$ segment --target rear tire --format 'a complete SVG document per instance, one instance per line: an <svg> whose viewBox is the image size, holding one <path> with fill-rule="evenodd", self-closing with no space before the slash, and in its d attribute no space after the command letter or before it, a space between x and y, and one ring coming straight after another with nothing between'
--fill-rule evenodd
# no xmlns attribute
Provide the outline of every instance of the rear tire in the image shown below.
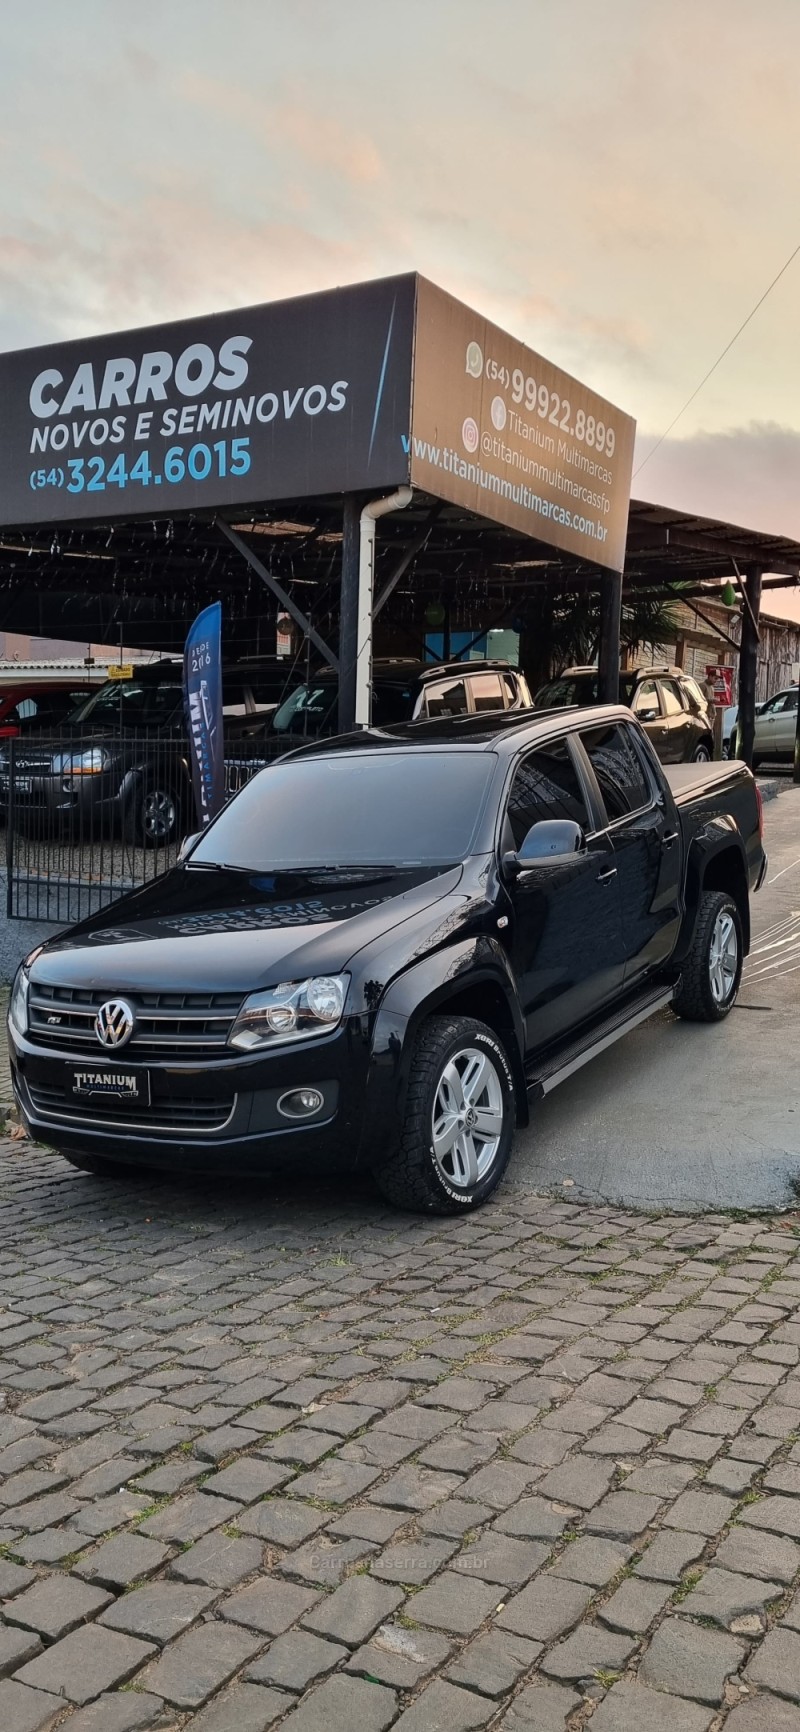
<svg viewBox="0 0 800 1732"><path fill-rule="evenodd" d="M672 1007L681 1018L698 1022L720 1022L730 1013L738 995L743 962L743 939L741 918L737 905L731 896L721 891L706 891L701 894L690 952L683 966L679 990Z"/></svg>
<svg viewBox="0 0 800 1732"><path fill-rule="evenodd" d="M710 763L713 758L713 747L706 741L701 741L697 746L693 754L692 762L696 763Z"/></svg>
<svg viewBox="0 0 800 1732"><path fill-rule="evenodd" d="M413 1056L398 1150L390 1161L374 1168L375 1182L388 1201L400 1208L421 1213L459 1214L483 1204L498 1185L510 1158L516 1119L515 1084L507 1054L494 1032L482 1022L462 1016L433 1016L422 1027Z"/></svg>

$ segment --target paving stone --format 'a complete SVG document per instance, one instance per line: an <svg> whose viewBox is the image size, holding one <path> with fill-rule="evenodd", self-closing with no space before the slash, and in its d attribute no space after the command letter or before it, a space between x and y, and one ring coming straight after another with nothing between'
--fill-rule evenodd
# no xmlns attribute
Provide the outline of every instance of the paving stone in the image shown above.
<svg viewBox="0 0 800 1732"><path fill-rule="evenodd" d="M766 1626L765 1610L769 1602L779 1597L784 1591L782 1585L711 1566L681 1605L685 1616L708 1618L737 1634L758 1634ZM745 1622L741 1630L736 1626L743 1618ZM754 1628L751 1622L754 1616L756 1620Z"/></svg>
<svg viewBox="0 0 800 1732"><path fill-rule="evenodd" d="M452 1564L452 1570L507 1587L522 1587L547 1560L551 1548L546 1544L521 1540L487 1530L463 1548Z"/></svg>
<svg viewBox="0 0 800 1732"><path fill-rule="evenodd" d="M216 1610L219 1617L274 1636L282 1633L320 1600L320 1596L317 1590L280 1579L262 1576L248 1585L238 1590L220 1603Z"/></svg>
<svg viewBox="0 0 800 1732"><path fill-rule="evenodd" d="M577 1624L592 1596L592 1589L588 1585L564 1579L560 1580L548 1574L537 1578L512 1599L497 1617L497 1625L535 1641L548 1642Z"/></svg>
<svg viewBox="0 0 800 1732"><path fill-rule="evenodd" d="M161 1581L143 1587L121 1596L99 1621L103 1626L119 1630L154 1642L161 1646L175 1638L199 1618L216 1597L215 1589Z"/></svg>
<svg viewBox="0 0 800 1732"><path fill-rule="evenodd" d="M584 1523L587 1532L623 1539L639 1540L656 1519L662 1500L655 1496L648 1496L625 1490L610 1493L588 1513Z"/></svg>
<svg viewBox="0 0 800 1732"><path fill-rule="evenodd" d="M495 1530L515 1537L555 1541L577 1519L570 1510L543 1497L534 1496L522 1499L508 1510L497 1516L492 1525Z"/></svg>
<svg viewBox="0 0 800 1732"><path fill-rule="evenodd" d="M301 1544L323 1527L330 1518L328 1514L284 1498L269 1498L237 1516L235 1526L242 1532L290 1549Z"/></svg>
<svg viewBox="0 0 800 1732"><path fill-rule="evenodd" d="M764 1580L774 1580L786 1585L792 1582L800 1567L800 1548L792 1541L775 1535L736 1526L723 1540L715 1555L715 1562L718 1566L749 1576L756 1576Z"/></svg>
<svg viewBox="0 0 800 1732"><path fill-rule="evenodd" d="M532 1480L538 1476L522 1464L509 1461L500 1461L483 1468L471 1475L460 1485L458 1495L462 1498L486 1505L498 1512L507 1508L529 1490Z"/></svg>
<svg viewBox="0 0 800 1732"><path fill-rule="evenodd" d="M423 1531L447 1537L460 1538L469 1531L483 1525L495 1512L487 1505L452 1497L446 1499L421 1518L418 1525ZM409 1518L405 1514L404 1521Z"/></svg>
<svg viewBox="0 0 800 1732"><path fill-rule="evenodd" d="M541 1680L524 1687L498 1725L498 1732L563 1732L568 1718L580 1704L582 1698L570 1689Z"/></svg>
<svg viewBox="0 0 800 1732"><path fill-rule="evenodd" d="M394 1722L398 1732L470 1732L471 1728L483 1727L496 1711L496 1703L438 1679L426 1686L414 1703Z"/></svg>
<svg viewBox="0 0 800 1732"><path fill-rule="evenodd" d="M687 1490L676 1500L664 1517L664 1526L712 1536L720 1532L730 1520L736 1507L735 1500L718 1493L699 1490Z"/></svg>
<svg viewBox="0 0 800 1732"><path fill-rule="evenodd" d="M452 1651L452 1642L436 1631L406 1627L390 1622L380 1626L367 1644L358 1648L349 1660L345 1669L372 1678L400 1690L411 1691L434 1670L442 1666Z"/></svg>
<svg viewBox="0 0 800 1732"><path fill-rule="evenodd" d="M79 1510L71 1519L70 1527L80 1534L92 1538L101 1537L127 1524L144 1514L153 1502L147 1496L120 1490L116 1495L100 1499Z"/></svg>
<svg viewBox="0 0 800 1732"><path fill-rule="evenodd" d="M7 1622L36 1632L50 1641L55 1641L95 1617L112 1603L112 1595L104 1590L59 1574L42 1579L3 1608L3 1616Z"/></svg>
<svg viewBox="0 0 800 1732"><path fill-rule="evenodd" d="M745 1525L760 1529L766 1529L794 1539L800 1539L800 1502L792 1497L772 1494L764 1497L740 1510L739 1520Z"/></svg>
<svg viewBox="0 0 800 1732"><path fill-rule="evenodd" d="M332 1457L324 1461L310 1473L300 1475L291 1482L290 1489L291 1495L300 1498L313 1498L325 1503L343 1505L361 1494L379 1478L379 1469L343 1460L339 1457Z"/></svg>
<svg viewBox="0 0 800 1732"><path fill-rule="evenodd" d="M633 1634L643 1634L661 1612L671 1597L672 1588L670 1583L651 1583L632 1577L623 1581L608 1601L599 1608L597 1615L601 1621L616 1630Z"/></svg>
<svg viewBox="0 0 800 1732"><path fill-rule="evenodd" d="M407 1518L404 1512L364 1505L355 1507L328 1524L326 1531L332 1536L356 1537L377 1545L385 1545L399 1529L406 1525Z"/></svg>
<svg viewBox="0 0 800 1732"><path fill-rule="evenodd" d="M625 1479L625 1490L666 1498L673 1498L688 1487L696 1477L697 1471L691 1464L661 1457L654 1457L645 1464L639 1464Z"/></svg>
<svg viewBox="0 0 800 1732"><path fill-rule="evenodd" d="M163 1706L162 1699L140 1691L134 1691L112 1694L102 1694L92 1703L71 1715L68 1721L70 1732L142 1732L153 1725L161 1717Z"/></svg>
<svg viewBox="0 0 800 1732"><path fill-rule="evenodd" d="M777 1628L770 1631L753 1655L746 1669L747 1681L762 1686L781 1696L800 1703L800 1634L788 1629Z"/></svg>
<svg viewBox="0 0 800 1732"><path fill-rule="evenodd" d="M276 1686L286 1691L301 1692L336 1666L349 1655L346 1648L333 1642L323 1640L308 1631L297 1628L289 1630L271 1643L265 1654L261 1655L247 1670L246 1677L254 1682Z"/></svg>
<svg viewBox="0 0 800 1732"><path fill-rule="evenodd" d="M281 1691L261 1687L251 1682L239 1682L209 1703L190 1722L191 1732L266 1732L286 1715L288 1709L293 1705L295 1698Z"/></svg>
<svg viewBox="0 0 800 1732"><path fill-rule="evenodd" d="M370 1494L370 1500L380 1505L388 1505L413 1512L426 1511L461 1487L462 1481L455 1475L411 1466L402 1468L387 1481Z"/></svg>
<svg viewBox="0 0 800 1732"><path fill-rule="evenodd" d="M340 1675L326 1680L312 1694L287 1716L284 1724L288 1732L357 1732L382 1732L396 1719L397 1701L394 1691L379 1684L371 1684L360 1678ZM434 1727L428 1727L425 1732L434 1732Z"/></svg>
<svg viewBox="0 0 800 1732"><path fill-rule="evenodd" d="M497 1586L477 1579L470 1579L448 1570L443 1572L434 1582L413 1597L413 1621L461 1635L472 1634L501 1600L502 1593Z"/></svg>
<svg viewBox="0 0 800 1732"><path fill-rule="evenodd" d="M169 1568L170 1575L184 1581L202 1584L210 1588L227 1589L234 1587L261 1566L263 1561L263 1544L255 1538L232 1538L215 1529L174 1559Z"/></svg>
<svg viewBox="0 0 800 1732"><path fill-rule="evenodd" d="M653 1688L719 1707L723 1699L726 1680L741 1667L746 1651L742 1644L723 1632L708 1630L675 1616L666 1619L656 1631L641 1661L639 1675L642 1682Z"/></svg>
<svg viewBox="0 0 800 1732"><path fill-rule="evenodd" d="M621 1671L636 1648L636 1642L628 1636L594 1623L583 1623L564 1640L556 1644L539 1663L540 1670L546 1675L565 1683L595 1679L600 1672Z"/></svg>
<svg viewBox="0 0 800 1732"><path fill-rule="evenodd" d="M631 1547L601 1538L583 1537L567 1546L550 1571L551 1577L563 1577L576 1582L584 1582L595 1587L605 1586L625 1565L631 1554Z"/></svg>
<svg viewBox="0 0 800 1732"><path fill-rule="evenodd" d="M15 1680L2 1680L0 1684L0 1724L6 1732L50 1732L58 1717L64 1714L64 1698L29 1688Z"/></svg>
<svg viewBox="0 0 800 1732"><path fill-rule="evenodd" d="M157 1661L140 1674L136 1684L181 1708L198 1708L252 1657L263 1643L263 1636L222 1621L209 1621L179 1637L165 1649Z"/></svg>
<svg viewBox="0 0 800 1732"><path fill-rule="evenodd" d="M376 1628L403 1604L405 1596L401 1590L365 1576L354 1576L347 1580L330 1595L323 1597L303 1618L303 1625L318 1634L354 1647L364 1643Z"/></svg>
<svg viewBox="0 0 800 1732"><path fill-rule="evenodd" d="M499 1698L508 1693L533 1666L542 1650L541 1644L499 1629L492 1629L469 1643L448 1671L447 1676L450 1681L494 1698Z"/></svg>
<svg viewBox="0 0 800 1732"><path fill-rule="evenodd" d="M626 1679L616 1682L592 1715L593 1732L649 1732L708 1732L714 1714L700 1705L652 1690L640 1682ZM726 1723L727 1730L733 1726L737 1709ZM753 1721L750 1732L760 1732ZM769 1732L766 1723L762 1732Z"/></svg>
<svg viewBox="0 0 800 1732"><path fill-rule="evenodd" d="M704 1483L707 1487L725 1492L738 1497L747 1490L757 1470L756 1465L728 1457L724 1457L717 1460L711 1467L705 1477Z"/></svg>
<svg viewBox="0 0 800 1732"><path fill-rule="evenodd" d="M432 1537L420 1538L398 1542L386 1548L371 1564L371 1574L385 1581L422 1585L451 1559L458 1548L456 1542Z"/></svg>
<svg viewBox="0 0 800 1732"><path fill-rule="evenodd" d="M131 1583L155 1573L169 1555L169 1548L158 1542L132 1533L114 1537L79 1561L74 1567L73 1574L112 1589L123 1589Z"/></svg>
<svg viewBox="0 0 800 1732"><path fill-rule="evenodd" d="M233 1522L240 1513L243 1505L229 1498L213 1496L200 1491L176 1498L165 1508L141 1523L139 1531L147 1537L183 1545L198 1539L214 1528Z"/></svg>
<svg viewBox="0 0 800 1732"><path fill-rule="evenodd" d="M800 1732L800 1711L787 1701L771 1695L760 1693L747 1701L742 1702L733 1709L726 1722L726 1732Z"/></svg>
<svg viewBox="0 0 800 1732"><path fill-rule="evenodd" d="M7 1600L16 1595L35 1582L36 1578L35 1573L5 1558L0 1557L0 1600Z"/></svg>
<svg viewBox="0 0 800 1732"><path fill-rule="evenodd" d="M0 1626L0 1678L16 1672L28 1661L32 1660L41 1653L43 1644L37 1632L27 1629Z"/></svg>
<svg viewBox="0 0 800 1732"><path fill-rule="evenodd" d="M298 1426L271 1440L264 1453L270 1460L311 1467L340 1445L341 1439L333 1434Z"/></svg>
<svg viewBox="0 0 800 1732"><path fill-rule="evenodd" d="M93 1625L72 1632L22 1668L17 1675L19 1682L58 1695L79 1706L92 1700L103 1692L119 1686L139 1670L154 1651L152 1644Z"/></svg>
<svg viewBox="0 0 800 1732"><path fill-rule="evenodd" d="M204 1483L202 1496L209 1494L230 1498L243 1505L253 1503L285 1484L290 1475L286 1470L266 1461L250 1457L244 1457L213 1475Z"/></svg>
<svg viewBox="0 0 800 1732"><path fill-rule="evenodd" d="M613 1479L615 1470L613 1465L605 1461L583 1455L555 1468L538 1483L537 1493L546 1498L584 1510L589 1510L605 1496Z"/></svg>

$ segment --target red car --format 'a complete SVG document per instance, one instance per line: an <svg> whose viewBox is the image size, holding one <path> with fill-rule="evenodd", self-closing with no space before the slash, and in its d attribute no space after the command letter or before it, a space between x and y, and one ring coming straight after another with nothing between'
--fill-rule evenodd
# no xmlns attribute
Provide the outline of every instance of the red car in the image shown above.
<svg viewBox="0 0 800 1732"><path fill-rule="evenodd" d="M31 727L44 729L59 728L71 714L73 710L90 696L96 685L74 679L44 684L40 681L21 681L0 692L0 739L16 737Z"/></svg>

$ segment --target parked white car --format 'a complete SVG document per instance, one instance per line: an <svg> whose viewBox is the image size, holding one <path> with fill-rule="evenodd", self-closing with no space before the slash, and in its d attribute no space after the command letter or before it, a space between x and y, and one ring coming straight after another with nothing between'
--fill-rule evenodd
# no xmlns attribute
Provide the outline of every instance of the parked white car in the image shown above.
<svg viewBox="0 0 800 1732"><path fill-rule="evenodd" d="M798 685L780 691L762 705L756 717L753 760L753 769L762 761L792 761L794 756L798 705Z"/></svg>

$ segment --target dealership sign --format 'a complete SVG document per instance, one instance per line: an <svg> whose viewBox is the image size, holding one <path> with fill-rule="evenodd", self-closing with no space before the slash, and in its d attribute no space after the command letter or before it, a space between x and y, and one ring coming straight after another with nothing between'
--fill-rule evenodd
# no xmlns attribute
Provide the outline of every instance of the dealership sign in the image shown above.
<svg viewBox="0 0 800 1732"><path fill-rule="evenodd" d="M403 482L602 566L622 569L635 429L632 419L424 279L408 275L230 313L0 356L0 523L19 526L225 508L354 491L368 494Z"/></svg>

